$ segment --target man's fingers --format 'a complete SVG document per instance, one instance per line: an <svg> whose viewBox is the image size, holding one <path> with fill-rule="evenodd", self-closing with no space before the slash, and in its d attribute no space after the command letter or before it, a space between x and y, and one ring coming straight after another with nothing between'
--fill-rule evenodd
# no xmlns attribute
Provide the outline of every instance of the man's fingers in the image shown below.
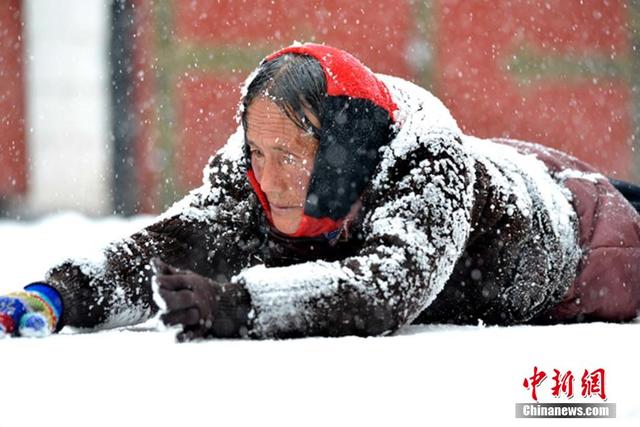
<svg viewBox="0 0 640 427"><path fill-rule="evenodd" d="M190 326L199 325L200 317L200 313L198 309L194 307L192 308L170 312L162 315L161 318L164 324L171 326L182 324L180 325Z"/></svg>
<svg viewBox="0 0 640 427"><path fill-rule="evenodd" d="M187 276L183 275L168 275L160 274L156 276L156 280L161 291L163 289L166 291L192 290L193 288L189 280L185 280Z"/></svg>
<svg viewBox="0 0 640 427"><path fill-rule="evenodd" d="M205 331L200 327L195 328L193 327L187 327L177 334L176 339L179 342L186 342L202 338L205 336Z"/></svg>
<svg viewBox="0 0 640 427"><path fill-rule="evenodd" d="M181 310L193 307L198 307L195 301L193 292L189 290L182 290L174 291L163 289L161 286L159 289L159 293L166 303L167 309L170 311Z"/></svg>
<svg viewBox="0 0 640 427"><path fill-rule="evenodd" d="M155 274L171 274L171 272L168 267L168 264L164 263L159 257L155 257L151 259L151 265Z"/></svg>
<svg viewBox="0 0 640 427"><path fill-rule="evenodd" d="M151 258L151 263L155 273L158 274L169 275L182 273L182 271L168 264L163 261L158 257Z"/></svg>

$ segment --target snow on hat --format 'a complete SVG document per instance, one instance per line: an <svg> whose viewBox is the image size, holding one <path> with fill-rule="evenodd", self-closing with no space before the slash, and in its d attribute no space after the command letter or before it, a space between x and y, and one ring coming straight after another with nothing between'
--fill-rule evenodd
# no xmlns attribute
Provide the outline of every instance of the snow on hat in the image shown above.
<svg viewBox="0 0 640 427"><path fill-rule="evenodd" d="M320 125L321 133L301 222L297 230L288 235L292 237L315 237L323 235L331 240L341 228L353 205L357 201L374 171L379 159L378 152L380 147L388 143L391 135L391 126L394 122L394 111L398 109L391 97L387 88L370 69L349 53L334 47L312 43L290 45L268 56L260 63L268 62L284 54L297 54L311 56L319 62L324 72L327 85L327 95L324 106L325 115ZM248 179L259 199L269 221L273 225L269 204L251 168L248 169Z"/></svg>

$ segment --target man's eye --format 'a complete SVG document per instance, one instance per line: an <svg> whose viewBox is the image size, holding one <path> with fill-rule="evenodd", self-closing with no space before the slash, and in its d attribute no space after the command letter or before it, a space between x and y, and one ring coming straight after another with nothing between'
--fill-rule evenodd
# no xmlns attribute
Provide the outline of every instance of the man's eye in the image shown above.
<svg viewBox="0 0 640 427"><path fill-rule="evenodd" d="M250 154L253 156L261 157L262 155L262 153L260 151L256 150L250 150Z"/></svg>
<svg viewBox="0 0 640 427"><path fill-rule="evenodd" d="M283 161L282 159L283 164L290 165L292 165L296 163L297 161L295 157L293 155L289 154L283 156Z"/></svg>

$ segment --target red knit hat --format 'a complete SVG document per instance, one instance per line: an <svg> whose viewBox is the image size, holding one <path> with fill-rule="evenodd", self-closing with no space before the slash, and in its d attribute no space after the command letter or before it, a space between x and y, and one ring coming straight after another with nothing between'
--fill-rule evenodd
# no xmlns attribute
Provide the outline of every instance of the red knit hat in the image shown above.
<svg viewBox="0 0 640 427"><path fill-rule="evenodd" d="M378 162L378 149L389 142L391 135L391 126L394 121L394 112L397 108L386 87L371 70L348 52L329 46L312 43L291 45L268 56L261 63L270 61L284 54L297 54L311 56L319 62L324 72L327 86L327 95L324 106L325 116L320 126L320 139L301 222L298 228L290 237L315 237L323 235L328 239L334 238L369 180ZM269 222L273 227L273 222L269 204L251 168L248 169L248 179L259 199ZM339 113L348 119L337 122L333 119ZM336 151L344 155L336 156Z"/></svg>

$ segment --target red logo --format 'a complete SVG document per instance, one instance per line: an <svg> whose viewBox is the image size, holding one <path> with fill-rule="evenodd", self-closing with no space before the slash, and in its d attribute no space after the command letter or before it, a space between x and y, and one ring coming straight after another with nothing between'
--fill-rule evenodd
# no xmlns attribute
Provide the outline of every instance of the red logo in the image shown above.
<svg viewBox="0 0 640 427"><path fill-rule="evenodd" d="M605 370L602 368L589 372L586 368L581 378L581 397L590 398L594 396L599 396L603 401L607 399L605 389ZM570 400L574 395L574 376L571 370L564 372L554 368L554 374L551 378L553 382L551 389L551 395L556 398L563 396ZM531 390L531 395L533 400L538 401L538 389L547 377L546 371L540 370L534 365L533 376L524 378L523 385L527 390Z"/></svg>

